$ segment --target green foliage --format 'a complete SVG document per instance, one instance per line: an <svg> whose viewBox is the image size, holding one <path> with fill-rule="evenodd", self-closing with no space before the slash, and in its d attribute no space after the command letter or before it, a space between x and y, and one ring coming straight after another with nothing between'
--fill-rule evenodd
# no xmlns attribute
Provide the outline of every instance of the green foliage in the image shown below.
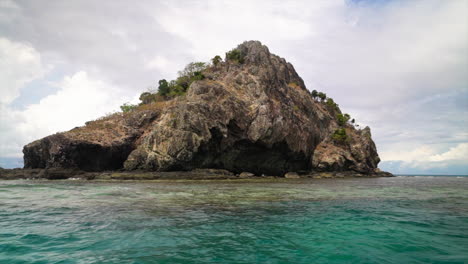
<svg viewBox="0 0 468 264"><path fill-rule="evenodd" d="M142 103L143 104L148 104L157 100L158 95L154 93L149 92L145 92L140 95L139 99Z"/></svg>
<svg viewBox="0 0 468 264"><path fill-rule="evenodd" d="M190 77L188 76L180 76L175 80L171 81L170 84L171 90L183 90L184 92L187 91L187 90L191 83Z"/></svg>
<svg viewBox="0 0 468 264"><path fill-rule="evenodd" d="M124 104L120 106L121 111L125 113L132 111L137 107L137 105L133 105L128 103L124 103Z"/></svg>
<svg viewBox="0 0 468 264"><path fill-rule="evenodd" d="M336 111L339 111L339 105L335 103L333 99L331 98L327 98L326 104L332 109Z"/></svg>
<svg viewBox="0 0 468 264"><path fill-rule="evenodd" d="M147 99L152 96L152 94L148 92L144 92L140 95L139 100L143 102L141 103L147 104L145 103L149 103L150 100Z"/></svg>
<svg viewBox="0 0 468 264"><path fill-rule="evenodd" d="M311 93L312 96L315 100L318 96L318 91L317 90L313 90Z"/></svg>
<svg viewBox="0 0 468 264"><path fill-rule="evenodd" d="M344 114L344 115L339 113L336 117L337 117L337 121L340 126L344 126L349 120L350 119L350 115L348 114Z"/></svg>
<svg viewBox="0 0 468 264"><path fill-rule="evenodd" d="M238 49L234 49L226 53L226 60L228 60L239 63L244 63L244 57Z"/></svg>
<svg viewBox="0 0 468 264"><path fill-rule="evenodd" d="M332 135L332 138L335 142L342 143L346 142L348 139L346 132L347 131L343 128L339 128L341 129L337 129Z"/></svg>
<svg viewBox="0 0 468 264"><path fill-rule="evenodd" d="M321 101L323 101L327 98L326 93L320 92L319 91L317 96L320 98Z"/></svg>
<svg viewBox="0 0 468 264"><path fill-rule="evenodd" d="M187 64L183 70L178 72L179 78L181 77L185 77L192 78L197 72L200 73L207 68L207 64L203 62L193 62L188 64Z"/></svg>
<svg viewBox="0 0 468 264"><path fill-rule="evenodd" d="M177 79L176 81L171 81L169 85L169 89L170 91L167 95L167 97L172 98L185 94L187 90L190 83L184 81L184 85L177 83Z"/></svg>
<svg viewBox="0 0 468 264"><path fill-rule="evenodd" d="M187 65L183 70L178 72L179 76L176 80L173 80L169 82L165 79L159 80L158 85L157 93L151 92L145 92L140 95L141 104L149 104L153 102L159 102L185 94L190 85L195 81L199 80L203 80L205 77L202 72L207 68L207 64L203 62L192 62Z"/></svg>
<svg viewBox="0 0 468 264"><path fill-rule="evenodd" d="M158 94L162 96L166 96L170 91L168 82L164 79L163 79L158 82L159 85L158 90Z"/></svg>
<svg viewBox="0 0 468 264"><path fill-rule="evenodd" d="M344 116L341 114L337 114L337 121L340 126L342 126L346 123L345 120Z"/></svg>
<svg viewBox="0 0 468 264"><path fill-rule="evenodd" d="M192 75L191 80L192 82L198 80L203 80L205 77L202 73L201 71L196 71L198 72L194 72L193 77Z"/></svg>
<svg viewBox="0 0 468 264"><path fill-rule="evenodd" d="M213 58L211 59L213 60L211 60L214 66L218 65L222 60L222 58L218 55L217 55Z"/></svg>
<svg viewBox="0 0 468 264"><path fill-rule="evenodd" d="M182 71L179 71L179 77L175 81L171 81L169 86L171 90L173 95L179 95L185 93L193 81L202 80L206 77L201 73L207 68L207 64L203 62L192 62L187 65Z"/></svg>

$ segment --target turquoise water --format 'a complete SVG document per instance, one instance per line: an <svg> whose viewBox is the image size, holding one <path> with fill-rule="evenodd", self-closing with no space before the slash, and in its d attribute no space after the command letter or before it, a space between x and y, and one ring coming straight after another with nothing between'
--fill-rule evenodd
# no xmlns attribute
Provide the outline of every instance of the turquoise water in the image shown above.
<svg viewBox="0 0 468 264"><path fill-rule="evenodd" d="M342 179L255 181L225 181L129 182L113 183L72 181L0 181L0 263L387 263L468 263L468 177L397 177L372 179Z"/></svg>

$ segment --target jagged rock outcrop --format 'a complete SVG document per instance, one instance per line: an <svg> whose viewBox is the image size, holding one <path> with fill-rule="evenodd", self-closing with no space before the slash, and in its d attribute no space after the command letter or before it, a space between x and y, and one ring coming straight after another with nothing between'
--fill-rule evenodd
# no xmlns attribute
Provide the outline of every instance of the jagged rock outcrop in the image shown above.
<svg viewBox="0 0 468 264"><path fill-rule="evenodd" d="M130 153L135 149L139 139L144 132L146 127L157 118L161 111L139 111L129 115L119 114L115 114L93 121L87 122L86 126L75 128L67 132L58 133L30 143L23 148L24 158L24 168L75 168L87 171L117 170L122 168L125 161Z"/></svg>
<svg viewBox="0 0 468 264"><path fill-rule="evenodd" d="M379 159L369 128L357 131L352 125L345 125L349 137L345 142L337 143L331 136L339 127L336 117L340 110L314 100L292 65L284 59L270 53L267 47L256 41L248 41L237 47L243 58L243 63L227 60L207 69L203 73L206 78L192 83L186 95L141 111L137 110L125 115L116 115L92 122L82 127L47 137L29 144L23 149L26 168L45 168L54 167L77 168L90 171L111 170L117 169L163 171L209 168L225 169L237 173L246 171L261 175L283 175L288 172L317 170L322 171L354 171L370 174L376 170Z"/></svg>
<svg viewBox="0 0 468 264"><path fill-rule="evenodd" d="M331 138L327 138L320 143L315 150L312 159L312 165L316 170L323 171L340 171L344 169L355 171L361 173L370 173L375 172L380 159L377 153L376 147L371 137L370 128L366 127L362 130L356 130L351 127L347 127L347 142L339 143L334 142Z"/></svg>

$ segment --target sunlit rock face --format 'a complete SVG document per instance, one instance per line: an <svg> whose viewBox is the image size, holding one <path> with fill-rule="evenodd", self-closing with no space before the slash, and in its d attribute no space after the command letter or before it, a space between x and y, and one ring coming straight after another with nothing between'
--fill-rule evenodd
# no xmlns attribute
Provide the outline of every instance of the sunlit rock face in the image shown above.
<svg viewBox="0 0 468 264"><path fill-rule="evenodd" d="M179 170L189 170L197 168L217 168L239 173L245 171L257 174L278 175L293 171L341 171L352 170L363 173L373 173L377 167L379 158L369 129L357 130L350 124L344 124L348 137L346 141L336 142L331 135L340 127L335 118L340 110L314 100L292 65L282 58L270 53L267 47L256 41L247 41L237 47L243 59L242 63L229 60L207 68L203 73L205 79L193 82L186 95L167 102L163 108L132 112L125 115L114 115L103 121L99 120L86 126L45 138L25 146L25 168L74 167L89 170L102 170L123 168L127 170L139 169L160 171Z"/></svg>

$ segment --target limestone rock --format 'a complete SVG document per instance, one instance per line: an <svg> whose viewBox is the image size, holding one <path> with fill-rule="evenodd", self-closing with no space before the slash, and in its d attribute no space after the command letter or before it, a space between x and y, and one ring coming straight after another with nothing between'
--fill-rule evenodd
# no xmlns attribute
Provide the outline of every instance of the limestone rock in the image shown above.
<svg viewBox="0 0 468 264"><path fill-rule="evenodd" d="M33 142L27 145L23 148L24 158L24 168L77 168L87 171L118 170L122 168L124 162L135 148L139 138L144 132L146 126L154 120L160 114L156 111L143 111L127 115L119 114L115 114L93 121L87 122L86 126L75 128L67 132L58 133Z"/></svg>
<svg viewBox="0 0 468 264"><path fill-rule="evenodd" d="M256 176L252 173L248 172L243 172L239 174L239 177L242 178L248 178Z"/></svg>
<svg viewBox="0 0 468 264"><path fill-rule="evenodd" d="M284 177L287 178L295 179L300 178L299 174L295 172L289 172L285 174Z"/></svg>
<svg viewBox="0 0 468 264"><path fill-rule="evenodd" d="M258 175L282 175L289 171L309 170L311 166L310 158L317 144L333 131L335 126L334 116L322 105L315 102L291 64L279 57L270 53L267 47L256 41L242 43L238 48L245 57L245 62L241 64L234 62L225 62L215 68L208 69L203 73L208 78L192 84L184 101L167 110L152 127L150 132L141 140L141 144L130 155L125 164L125 169L164 170L190 170L197 167L223 168L237 173L249 171Z"/></svg>
<svg viewBox="0 0 468 264"><path fill-rule="evenodd" d="M248 171L257 175L282 175L291 171L341 171L350 170L362 173L371 174L375 172L379 159L369 128L358 130L350 125L345 125L350 140L344 144L336 144L330 135L339 127L336 118L337 110L329 107L324 103L314 100L292 65L282 58L270 53L269 49L257 41L247 41L237 47L244 59L243 63L227 60L205 70L202 74L207 78L192 83L185 96L168 101L165 107L132 112L124 115L118 114L89 123L85 126L47 137L24 146L25 168L76 168L87 171L117 170L115 169L154 171L188 171L199 168L223 169L236 173Z"/></svg>
<svg viewBox="0 0 468 264"><path fill-rule="evenodd" d="M348 136L348 142L342 143L336 143L331 138L327 138L318 145L312 157L312 166L318 170L325 171L354 171L368 174L373 173L380 161L375 145L371 138L370 128L368 127L362 130L356 130L349 126L345 129Z"/></svg>

